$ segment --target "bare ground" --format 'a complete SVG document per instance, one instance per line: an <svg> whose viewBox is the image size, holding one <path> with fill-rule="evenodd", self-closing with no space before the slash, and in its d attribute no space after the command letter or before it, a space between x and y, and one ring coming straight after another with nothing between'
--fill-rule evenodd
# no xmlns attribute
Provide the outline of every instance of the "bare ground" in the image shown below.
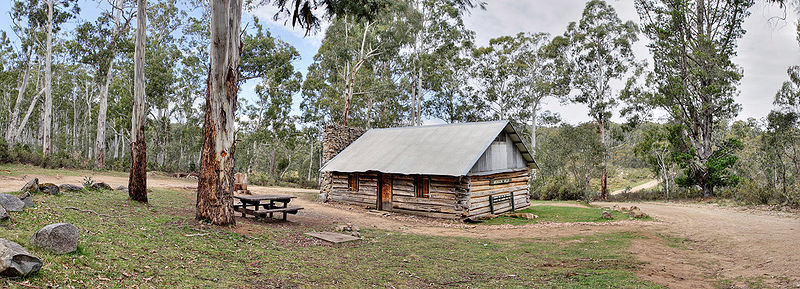
<svg viewBox="0 0 800 289"><path fill-rule="evenodd" d="M479 226L465 223L400 214L387 214L353 206L337 204L324 204L312 201L317 191L300 189L250 186L254 194L281 193L299 196L292 204L306 208L282 226L306 226L316 228L330 227L336 223L355 223L360 226L407 233L492 239L551 237L583 235L608 232L637 232L648 237L635 240L630 249L645 264L638 273L641 277L672 288L712 288L721 285L714 280L725 279L734 281L727 286L746 288L748 281L756 280L771 287L786 288L800 288L800 218L795 214L750 210L706 204L683 204L654 202L630 204L618 203L595 203L599 206L627 206L636 205L659 221L618 221L603 223L571 223L563 224L549 223L518 226L505 225L493 226ZM154 176L149 176L148 187L175 190L191 191L196 189L196 180ZM0 192L16 191L25 184L30 177L0 176ZM41 182L81 184L82 176L38 176ZM127 185L127 177L98 174L92 176L93 180L107 182L114 188ZM244 232L263 229L263 223L242 220L237 229ZM676 245L672 235L683 241ZM577 204L563 204L571 207Z"/></svg>

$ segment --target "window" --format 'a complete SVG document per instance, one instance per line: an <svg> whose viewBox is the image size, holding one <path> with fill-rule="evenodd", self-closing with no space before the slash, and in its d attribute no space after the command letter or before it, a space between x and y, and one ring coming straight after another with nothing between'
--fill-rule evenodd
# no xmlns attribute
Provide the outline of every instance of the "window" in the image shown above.
<svg viewBox="0 0 800 289"><path fill-rule="evenodd" d="M359 190L358 183L358 173L352 173L348 175L348 189L351 191L357 191Z"/></svg>
<svg viewBox="0 0 800 289"><path fill-rule="evenodd" d="M504 133L502 133L498 135L494 141L495 142L499 142L503 143L506 142L506 134Z"/></svg>
<svg viewBox="0 0 800 289"><path fill-rule="evenodd" d="M415 183L416 197L421 198L427 198L429 197L429 193L430 177L428 176L421 176L417 175L416 177L415 175Z"/></svg>

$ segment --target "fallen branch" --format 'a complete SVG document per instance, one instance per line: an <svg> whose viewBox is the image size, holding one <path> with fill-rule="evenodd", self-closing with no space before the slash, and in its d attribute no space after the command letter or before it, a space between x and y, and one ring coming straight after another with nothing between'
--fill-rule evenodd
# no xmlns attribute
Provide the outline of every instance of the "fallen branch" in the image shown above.
<svg viewBox="0 0 800 289"><path fill-rule="evenodd" d="M69 209L78 211L83 212L93 213L94 214L103 217L107 217L111 218L113 216L98 213L92 210L78 209L80 208L70 207L64 207L64 209Z"/></svg>
<svg viewBox="0 0 800 289"><path fill-rule="evenodd" d="M195 234L191 234L183 235L186 237L203 236L209 235L209 233L197 233Z"/></svg>

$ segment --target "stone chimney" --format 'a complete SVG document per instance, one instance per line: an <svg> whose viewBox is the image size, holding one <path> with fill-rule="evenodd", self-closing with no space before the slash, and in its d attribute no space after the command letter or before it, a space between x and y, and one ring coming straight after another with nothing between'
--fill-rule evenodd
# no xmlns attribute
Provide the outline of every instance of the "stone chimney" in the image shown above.
<svg viewBox="0 0 800 289"><path fill-rule="evenodd" d="M322 166L332 159L358 138L366 132L366 130L362 128L348 127L337 124L330 124L325 126L322 147ZM320 194L318 200L324 202L328 202L332 185L332 174L329 172L322 172L320 178Z"/></svg>

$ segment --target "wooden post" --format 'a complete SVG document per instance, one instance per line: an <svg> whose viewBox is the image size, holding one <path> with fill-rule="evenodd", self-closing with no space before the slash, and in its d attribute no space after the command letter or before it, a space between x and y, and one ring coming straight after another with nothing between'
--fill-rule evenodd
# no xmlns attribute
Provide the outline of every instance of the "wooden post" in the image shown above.
<svg viewBox="0 0 800 289"><path fill-rule="evenodd" d="M493 197L493 195L491 195L489 196L489 200L490 210L491 214L494 214Z"/></svg>
<svg viewBox="0 0 800 289"><path fill-rule="evenodd" d="M511 200L511 211L514 211L515 210L514 201L514 194L513 190L510 194Z"/></svg>

